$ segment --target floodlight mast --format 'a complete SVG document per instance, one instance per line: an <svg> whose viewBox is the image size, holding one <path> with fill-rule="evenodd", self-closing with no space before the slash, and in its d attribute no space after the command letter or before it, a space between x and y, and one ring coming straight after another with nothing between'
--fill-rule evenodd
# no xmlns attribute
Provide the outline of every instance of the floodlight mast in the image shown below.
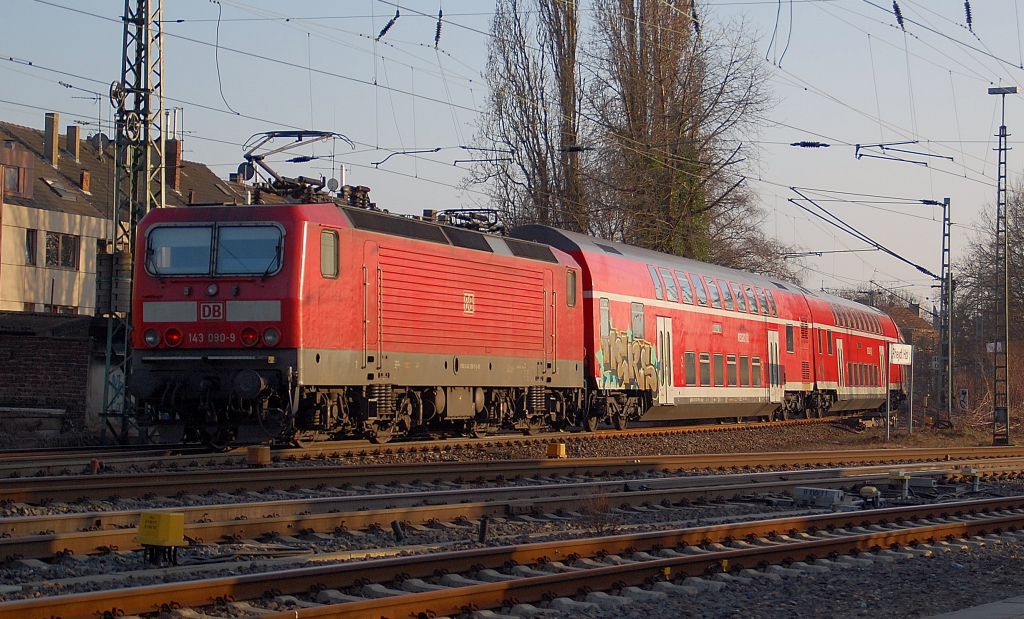
<svg viewBox="0 0 1024 619"><path fill-rule="evenodd" d="M996 238L996 321L996 332L992 348L994 357L993 370L994 381L993 388L993 446L1011 446L1009 431L1008 367L1009 325L1008 252L1007 218L1006 214L1007 146L1008 133L1005 123L1005 95L1018 93L1017 86L988 88L988 94L1002 96L1001 123L998 136L999 142L998 151L999 155L997 189Z"/></svg>

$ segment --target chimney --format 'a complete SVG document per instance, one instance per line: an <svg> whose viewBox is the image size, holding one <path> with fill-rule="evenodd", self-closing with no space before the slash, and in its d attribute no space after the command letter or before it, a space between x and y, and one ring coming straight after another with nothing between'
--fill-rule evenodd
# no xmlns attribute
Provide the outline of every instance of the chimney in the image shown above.
<svg viewBox="0 0 1024 619"><path fill-rule="evenodd" d="M165 144L165 154L167 163L165 172L168 184L171 189L178 192L181 191L182 144L180 140L167 140Z"/></svg>
<svg viewBox="0 0 1024 619"><path fill-rule="evenodd" d="M80 159L80 127L77 125L72 125L67 127L66 138L66 143L65 150L69 154L77 164Z"/></svg>
<svg viewBox="0 0 1024 619"><path fill-rule="evenodd" d="M55 113L46 113L45 120L44 155L50 164L56 168L58 164L58 143L59 137L58 132L59 118L59 114Z"/></svg>
<svg viewBox="0 0 1024 619"><path fill-rule="evenodd" d="M90 192L91 176L89 171L83 170L81 173L80 182L80 186L82 191L88 194Z"/></svg>

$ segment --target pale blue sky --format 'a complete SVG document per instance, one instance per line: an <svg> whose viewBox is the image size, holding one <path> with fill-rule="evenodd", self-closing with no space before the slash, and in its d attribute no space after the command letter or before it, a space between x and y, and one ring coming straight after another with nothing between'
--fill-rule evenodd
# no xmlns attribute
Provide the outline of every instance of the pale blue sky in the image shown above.
<svg viewBox="0 0 1024 619"><path fill-rule="evenodd" d="M890 0L712 0L704 12L704 36L722 36L722 22L742 18L760 37L760 50L777 104L770 114L750 180L767 211L766 232L811 251L863 248L864 244L814 219L787 200L797 197L791 186L835 191L831 198L862 199L862 203L820 202L860 231L931 270L939 271L941 209L893 203L887 197L953 200L956 256L984 206L995 202L997 98L986 94L988 86L1019 83L1022 59L1019 7L1009 0L972 3L974 34L966 29L963 0L900 1L907 33L896 26ZM376 0L340 1L164 0L167 108L183 107L186 158L204 162L225 178L241 162L241 145L251 134L277 128L313 128L344 133L358 144L354 152L338 142L333 151L346 165L348 183L368 185L378 206L405 213L482 204L483 195L456 189L465 172L455 161L474 155L457 147L471 143L476 115L488 96L479 76L485 61L491 1L411 0L400 2L402 15L380 43L372 40L395 12L395 3ZM62 111L62 126L78 120L93 123L111 118L105 92L120 73L121 0L6 0L0 32L0 119L41 129L46 110ZM919 296L931 296L929 278L877 251L806 258L805 285L836 287L872 280L908 282ZM854 144L919 140L907 149L938 156L905 156L928 165L856 157ZM1013 147L1024 132L1024 100L1007 99L1007 122ZM301 167L281 166L288 173L338 175L328 158ZM438 153L393 157L377 170L373 165L395 150L440 149ZM801 139L831 143L828 149L799 149L788 145ZM1024 167L1020 148L1009 153L1011 179ZM439 50L433 49L438 9L445 11ZM216 47L218 10L222 10L219 55ZM327 156L333 148L322 144L314 154ZM98 104L87 91L103 93ZM853 192L886 198L857 198Z"/></svg>

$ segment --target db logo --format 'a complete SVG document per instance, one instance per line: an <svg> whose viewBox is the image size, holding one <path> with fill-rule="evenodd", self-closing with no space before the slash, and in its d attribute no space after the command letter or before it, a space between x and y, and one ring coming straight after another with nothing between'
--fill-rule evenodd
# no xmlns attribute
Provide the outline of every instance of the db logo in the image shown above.
<svg viewBox="0 0 1024 619"><path fill-rule="evenodd" d="M199 305L200 320L224 320L224 304L221 302L201 302Z"/></svg>
<svg viewBox="0 0 1024 619"><path fill-rule="evenodd" d="M473 292L468 291L464 291L463 296L463 313L466 315L475 315L475 296Z"/></svg>

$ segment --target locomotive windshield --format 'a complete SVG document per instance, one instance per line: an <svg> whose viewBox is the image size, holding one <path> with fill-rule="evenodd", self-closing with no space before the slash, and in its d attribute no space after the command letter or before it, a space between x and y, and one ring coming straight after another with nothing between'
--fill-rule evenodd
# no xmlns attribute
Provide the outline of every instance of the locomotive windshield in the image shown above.
<svg viewBox="0 0 1024 619"><path fill-rule="evenodd" d="M215 226L156 226L149 232L147 248L147 265L150 272L157 276L220 275L271 275L281 268L283 232L277 225L228 224Z"/></svg>

